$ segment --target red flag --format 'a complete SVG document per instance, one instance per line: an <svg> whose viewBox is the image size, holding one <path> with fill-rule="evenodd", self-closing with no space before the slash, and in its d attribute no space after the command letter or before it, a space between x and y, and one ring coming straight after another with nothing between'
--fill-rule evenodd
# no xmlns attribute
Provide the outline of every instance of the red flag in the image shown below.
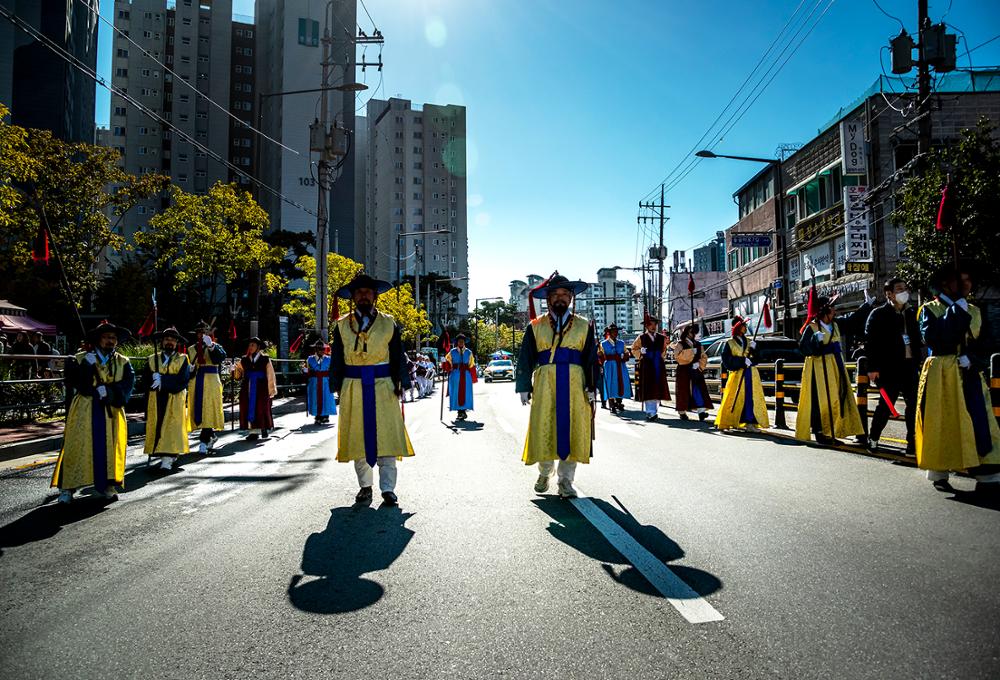
<svg viewBox="0 0 1000 680"><path fill-rule="evenodd" d="M331 325L335 325L340 317L339 300L339 296L335 294L333 300L331 307Z"/></svg>
<svg viewBox="0 0 1000 680"><path fill-rule="evenodd" d="M50 258L50 246L47 231L44 226L40 224L38 234L34 240L32 254L32 259L36 265L41 265L48 266Z"/></svg>
<svg viewBox="0 0 1000 680"><path fill-rule="evenodd" d="M444 354L446 354L450 351L451 347L450 335L446 329L442 341L442 349Z"/></svg>
<svg viewBox="0 0 1000 680"><path fill-rule="evenodd" d="M154 307L149 313L142 325L137 332L137 336L140 338L146 338L152 336L155 331L155 324L156 308Z"/></svg>
<svg viewBox="0 0 1000 680"><path fill-rule="evenodd" d="M689 276L688 291L689 295L693 295L696 289L695 282L693 278L693 274L689 272Z"/></svg>
<svg viewBox="0 0 1000 680"><path fill-rule="evenodd" d="M769 305L767 301L765 301L762 312L763 318L763 323L766 328L771 328L772 324Z"/></svg>
<svg viewBox="0 0 1000 680"><path fill-rule="evenodd" d="M530 290L528 294L528 302L529 320L532 321L538 317L535 309L534 302L533 293L538 290L546 286L552 278L558 274L558 271L554 271L550 276L542 281L535 287Z"/></svg>
<svg viewBox="0 0 1000 680"><path fill-rule="evenodd" d="M304 338L304 334L300 333L299 335L293 342L289 349L289 353L294 353L298 352L303 342Z"/></svg>
<svg viewBox="0 0 1000 680"><path fill-rule="evenodd" d="M228 334L229 340L234 341L236 340L238 336L237 327L235 323L235 320L231 319L229 327Z"/></svg>
<svg viewBox="0 0 1000 680"><path fill-rule="evenodd" d="M942 188L941 197L937 214L936 225L936 231L943 231L950 221L948 213L946 211L950 208L950 204L947 203L948 184Z"/></svg>
<svg viewBox="0 0 1000 680"><path fill-rule="evenodd" d="M800 335L812 320L816 317L817 311L817 303L815 286L811 286L808 293L807 304L807 312L805 321L800 330Z"/></svg>

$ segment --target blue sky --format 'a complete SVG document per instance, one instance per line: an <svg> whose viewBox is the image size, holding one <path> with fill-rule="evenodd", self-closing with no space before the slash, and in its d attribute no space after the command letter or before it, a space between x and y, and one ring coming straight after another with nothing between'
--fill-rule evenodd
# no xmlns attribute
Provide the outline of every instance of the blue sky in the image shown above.
<svg viewBox="0 0 1000 680"><path fill-rule="evenodd" d="M685 2L670 0L364 0L385 39L382 97L398 95L417 103L462 104L468 107L469 167L470 298L506 295L509 280L556 269L569 276L595 280L599 266L633 266L637 259L636 205L684 156L726 104L796 8L800 0ZM869 0L837 0L751 109L717 145L716 152L768 157L780 143L807 142L834 113L865 90L880 75L879 50L900 27ZM734 223L737 212L730 195L759 168L746 163L718 160L703 162L668 194L667 246L686 250ZM931 0L930 14L963 30L971 48L1000 34L1000 2L980 0ZM916 23L916 0L879 0L884 10L901 18L912 34ZM1000 65L1000 39L971 53L974 66ZM111 45L103 25L101 67L108 73ZM108 97L99 90L98 122L108 121ZM234 12L253 14L253 1L235 0ZM368 31L372 26L359 4L359 24ZM367 81L374 91L379 76L369 70ZM101 13L111 16L113 2L104 1ZM803 0L803 17L816 0Z"/></svg>

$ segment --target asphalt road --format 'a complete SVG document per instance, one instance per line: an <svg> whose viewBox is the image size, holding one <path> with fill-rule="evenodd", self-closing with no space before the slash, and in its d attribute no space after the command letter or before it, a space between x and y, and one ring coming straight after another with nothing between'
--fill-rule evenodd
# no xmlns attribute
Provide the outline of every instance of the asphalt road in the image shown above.
<svg viewBox="0 0 1000 680"><path fill-rule="evenodd" d="M8 678L498 678L997 678L1000 674L1000 512L976 505L969 479L958 480L959 494L938 494L912 467L764 436L720 434L697 422L679 422L668 409L663 422L646 424L636 410L622 418L598 410L594 460L578 469L579 502L532 493L535 472L519 461L527 415L508 384L479 384L471 421L457 426L439 423L437 396L405 407L417 456L399 463L400 508L354 506L354 467L335 462L336 429L309 426L304 415L281 416L275 439L255 444L227 435L222 453L208 458L189 456L173 474L150 472L131 448L125 494L111 506L83 497L68 509L54 506L45 466L0 477L0 667Z"/></svg>

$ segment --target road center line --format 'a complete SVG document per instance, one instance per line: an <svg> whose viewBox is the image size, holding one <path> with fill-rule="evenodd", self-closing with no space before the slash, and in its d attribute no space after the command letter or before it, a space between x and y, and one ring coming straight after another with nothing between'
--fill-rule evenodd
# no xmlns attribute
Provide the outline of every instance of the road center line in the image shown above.
<svg viewBox="0 0 1000 680"><path fill-rule="evenodd" d="M640 435L632 430L629 426L616 423L610 423L602 420L598 420L597 423L598 426L616 433L621 434L635 438L641 439Z"/></svg>
<svg viewBox="0 0 1000 680"><path fill-rule="evenodd" d="M501 428L510 434L516 434L515 430L511 424L507 421L501 417L497 416L496 419Z"/></svg>
<svg viewBox="0 0 1000 680"><path fill-rule="evenodd" d="M722 615L672 571L597 507L590 498L576 498L571 501L577 509L608 541L625 558L653 585L688 622L695 624L725 620Z"/></svg>

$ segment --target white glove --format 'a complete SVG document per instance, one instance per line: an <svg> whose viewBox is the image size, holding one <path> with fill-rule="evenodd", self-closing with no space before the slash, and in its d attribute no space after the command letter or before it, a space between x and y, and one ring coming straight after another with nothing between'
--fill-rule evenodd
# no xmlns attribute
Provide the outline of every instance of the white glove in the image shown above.
<svg viewBox="0 0 1000 680"><path fill-rule="evenodd" d="M967 369L971 367L971 363L968 357L964 355L958 356L958 363L960 368Z"/></svg>
<svg viewBox="0 0 1000 680"><path fill-rule="evenodd" d="M870 304L874 302L875 298L866 288L864 292L865 304Z"/></svg>
<svg viewBox="0 0 1000 680"><path fill-rule="evenodd" d="M107 390L105 386L103 385L99 385L96 390L97 394L102 398L106 398L107 394Z"/></svg>
<svg viewBox="0 0 1000 680"><path fill-rule="evenodd" d="M822 331L818 331L814 334L818 339L822 341L826 334Z"/></svg>
<svg viewBox="0 0 1000 680"><path fill-rule="evenodd" d="M153 373L152 376L151 389L155 390L159 390L161 385L161 375L158 373Z"/></svg>
<svg viewBox="0 0 1000 680"><path fill-rule="evenodd" d="M597 397L597 392L595 391L591 391L587 393L587 395L589 403L593 404L596 401Z"/></svg>
<svg viewBox="0 0 1000 680"><path fill-rule="evenodd" d="M755 349L757 346L757 344L755 340L751 340L749 344L749 346L751 349Z"/></svg>
<svg viewBox="0 0 1000 680"><path fill-rule="evenodd" d="M92 365L96 364L96 354L93 352L88 352L84 358L86 362Z"/></svg>
<svg viewBox="0 0 1000 680"><path fill-rule="evenodd" d="M745 365L748 369L749 368L753 366L753 362L748 358L746 358L745 361Z"/></svg>
<svg viewBox="0 0 1000 680"><path fill-rule="evenodd" d="M203 343L206 348L210 348L214 346L215 343L211 337L205 334L202 339Z"/></svg>
<svg viewBox="0 0 1000 680"><path fill-rule="evenodd" d="M647 353L647 349L645 347L641 347L643 348L640 348L640 353L641 355L645 355Z"/></svg>
<svg viewBox="0 0 1000 680"><path fill-rule="evenodd" d="M969 308L968 302L965 298L961 298L955 302L955 304L963 309L963 310L968 311L968 306Z"/></svg>
<svg viewBox="0 0 1000 680"><path fill-rule="evenodd" d="M526 405L530 403L531 397L531 392L518 392L520 397L522 405Z"/></svg>

